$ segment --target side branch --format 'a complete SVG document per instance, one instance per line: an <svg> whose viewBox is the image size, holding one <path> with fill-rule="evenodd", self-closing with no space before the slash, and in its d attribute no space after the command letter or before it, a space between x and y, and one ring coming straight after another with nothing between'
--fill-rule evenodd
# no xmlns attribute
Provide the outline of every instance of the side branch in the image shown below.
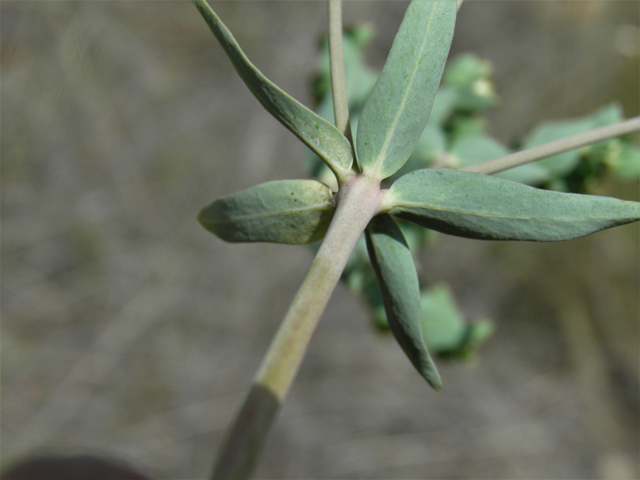
<svg viewBox="0 0 640 480"><path fill-rule="evenodd" d="M336 126L341 133L352 143L352 136L349 113L349 109L346 85L345 67L343 45L342 3L341 0L328 0L329 24L329 50L332 94Z"/></svg>
<svg viewBox="0 0 640 480"><path fill-rule="evenodd" d="M640 116L628 120L575 135L517 152L485 162L460 169L467 172L485 174L492 174L513 168L571 150L632 133L640 130Z"/></svg>

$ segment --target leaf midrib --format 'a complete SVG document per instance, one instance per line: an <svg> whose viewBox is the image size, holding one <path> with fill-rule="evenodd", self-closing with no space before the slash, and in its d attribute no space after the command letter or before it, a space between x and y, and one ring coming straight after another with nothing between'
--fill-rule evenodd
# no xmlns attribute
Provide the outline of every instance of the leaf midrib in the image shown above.
<svg viewBox="0 0 640 480"><path fill-rule="evenodd" d="M395 205L390 209L390 213L394 208L414 208L423 210L456 213L464 215L485 218L491 218L507 220L541 220L561 222L584 222L613 221L639 217L629 217L629 216L613 218L609 217L599 217L583 218L578 220L568 217L555 217L515 216L493 215L489 212L486 214L459 209L452 209L439 207L426 206L410 202L402 202L404 203Z"/></svg>
<svg viewBox="0 0 640 480"><path fill-rule="evenodd" d="M328 204L323 204L321 205L311 206L302 208L281 210L273 213L261 215L239 216L234 217L234 219L212 220L212 223L223 224L236 223L240 221L247 221L252 220L286 215L287 214L293 214L301 212L316 210L321 211L330 211L330 209Z"/></svg>

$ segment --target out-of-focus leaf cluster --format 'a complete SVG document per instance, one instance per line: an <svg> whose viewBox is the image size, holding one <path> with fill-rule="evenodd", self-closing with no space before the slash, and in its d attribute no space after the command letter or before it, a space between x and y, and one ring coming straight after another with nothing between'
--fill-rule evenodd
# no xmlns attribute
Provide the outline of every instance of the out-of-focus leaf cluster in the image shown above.
<svg viewBox="0 0 640 480"><path fill-rule="evenodd" d="M522 183L553 190L580 193L588 193L591 185L609 170L620 178L630 180L640 177L640 150L636 144L628 138L623 137L609 140L578 149L569 151L529 164L496 174L501 177ZM622 110L618 104L610 104L585 117L567 120L545 122L534 128L520 143L518 150L536 146L618 122L624 120ZM509 154L513 151L482 131L474 135L462 136L454 141L450 148L452 168L460 168Z"/></svg>
<svg viewBox="0 0 640 480"><path fill-rule="evenodd" d="M514 151L487 134L484 112L498 105L499 99L491 79L491 64L470 54L464 54L449 60L436 96L428 123L407 163L389 179L393 181L414 170L426 168L461 168L509 154ZM538 187L569 192L587 192L591 184L608 171L626 180L640 177L640 148L627 138L618 138L568 152L497 174L503 178ZM427 347L439 356L466 360L492 332L491 321L484 319L467 322L460 313L450 289L443 284L422 289L422 326ZM379 74L366 64L364 51L373 33L369 27L358 27L345 32L344 41L346 79L352 128L355 138L360 114ZM518 150L535 146L623 120L621 108L612 103L583 118L548 122L539 125L516 145ZM351 290L362 295L370 307L374 323L382 329L388 328L382 294L369 260L365 242L362 238L343 273L343 280ZM331 97L328 44L323 40L318 74L312 84L318 115L333 122L333 106ZM433 240L437 234L408 222L397 221L413 254ZM306 164L312 176L336 189L334 177L321 159L307 149L305 153Z"/></svg>

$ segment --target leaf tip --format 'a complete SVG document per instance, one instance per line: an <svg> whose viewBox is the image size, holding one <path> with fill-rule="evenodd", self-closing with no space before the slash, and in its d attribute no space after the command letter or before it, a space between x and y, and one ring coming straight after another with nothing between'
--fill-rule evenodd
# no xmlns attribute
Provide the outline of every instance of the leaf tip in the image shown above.
<svg viewBox="0 0 640 480"><path fill-rule="evenodd" d="M443 386L442 380L433 360L430 357L428 364L422 369L420 371L421 374L429 384L435 391L440 391Z"/></svg>
<svg viewBox="0 0 640 480"><path fill-rule="evenodd" d="M196 219L201 226L207 230L215 234L210 218L208 218L209 210L210 206L201 209L198 213Z"/></svg>

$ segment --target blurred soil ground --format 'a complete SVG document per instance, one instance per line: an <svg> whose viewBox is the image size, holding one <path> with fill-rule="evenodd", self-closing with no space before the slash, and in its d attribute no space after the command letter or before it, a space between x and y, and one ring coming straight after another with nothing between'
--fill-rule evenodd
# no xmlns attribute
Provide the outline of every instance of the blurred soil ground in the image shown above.
<svg viewBox="0 0 640 480"><path fill-rule="evenodd" d="M273 179L305 177L301 144L262 109L239 79L190 1L121 2L89 1L1 1L2 296L2 465L33 452L104 453L131 461L159 479L205 478L218 445L313 255L307 248L272 245L228 245L208 234L194 221L198 209L218 197ZM561 244L476 242L444 236L422 255L421 277L424 283L449 282L466 316L494 318L498 330L471 366L440 362L445 389L436 395L416 374L392 338L373 331L364 305L341 285L335 292L257 471L259 478L366 478L609 479L638 478L639 424L639 232L637 223ZM636 1L466 1L460 12L452 54L469 51L493 62L501 106L491 113L491 133L510 144L542 120L582 116L611 101L622 102L627 116L638 115L638 31L640 4ZM215 2L215 7L252 60L282 88L309 106L308 82L315 70L318 37L326 30L326 5L317 1ZM371 22L377 33L369 53L372 64L381 67L407 2L347 1L345 23ZM638 201L638 185L607 179L599 192Z"/></svg>

